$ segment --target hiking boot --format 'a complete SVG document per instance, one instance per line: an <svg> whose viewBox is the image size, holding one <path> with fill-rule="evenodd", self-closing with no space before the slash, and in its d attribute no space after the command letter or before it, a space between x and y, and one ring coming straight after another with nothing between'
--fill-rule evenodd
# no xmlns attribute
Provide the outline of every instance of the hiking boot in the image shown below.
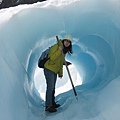
<svg viewBox="0 0 120 120"><path fill-rule="evenodd" d="M57 112L57 110L52 106L46 106L46 107L45 111L52 112Z"/></svg>
<svg viewBox="0 0 120 120"><path fill-rule="evenodd" d="M61 107L60 106L60 104L58 104L54 103L53 106L55 108Z"/></svg>

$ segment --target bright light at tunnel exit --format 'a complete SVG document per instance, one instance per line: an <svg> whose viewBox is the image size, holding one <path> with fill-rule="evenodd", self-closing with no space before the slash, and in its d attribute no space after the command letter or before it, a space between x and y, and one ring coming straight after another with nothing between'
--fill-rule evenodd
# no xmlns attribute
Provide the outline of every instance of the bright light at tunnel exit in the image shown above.
<svg viewBox="0 0 120 120"><path fill-rule="evenodd" d="M46 81L44 75L43 69L37 67L35 72L34 79L35 86L39 93L41 98L44 100L45 100L46 86ZM65 65L63 68L63 78L57 78L56 86L55 95L56 96L60 94L70 90L71 88L72 90L72 86L67 72ZM72 79L74 86L81 85L82 83L82 78L80 74L78 72L74 65L72 64L73 65L69 65L69 69Z"/></svg>

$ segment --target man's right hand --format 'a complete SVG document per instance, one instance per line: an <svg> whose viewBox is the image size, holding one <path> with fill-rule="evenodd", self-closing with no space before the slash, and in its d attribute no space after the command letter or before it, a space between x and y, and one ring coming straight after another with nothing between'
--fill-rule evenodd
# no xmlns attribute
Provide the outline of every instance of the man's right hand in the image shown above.
<svg viewBox="0 0 120 120"><path fill-rule="evenodd" d="M59 49L62 53L63 48L60 46L59 45Z"/></svg>

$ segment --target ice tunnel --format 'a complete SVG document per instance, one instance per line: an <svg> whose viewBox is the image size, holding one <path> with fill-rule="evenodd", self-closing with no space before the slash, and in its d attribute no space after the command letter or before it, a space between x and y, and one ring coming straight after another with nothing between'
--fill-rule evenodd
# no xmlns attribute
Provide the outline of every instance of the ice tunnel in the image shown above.
<svg viewBox="0 0 120 120"><path fill-rule="evenodd" d="M120 82L119 78L120 72L120 26L120 17L119 13L120 9L120 0L60 0L50 0L43 2L39 2L35 4L31 5L21 5L13 8L9 8L0 10L0 79L0 93L1 97L0 102L0 119L5 120L9 119L10 120L32 120L45 119L49 120L58 119L64 119L77 120L81 119L88 120L119 120L120 116L118 112L120 105L119 101L120 87L119 89ZM82 84L75 87L78 95L78 101L75 100L74 95L72 89L68 91L62 93L56 96L56 99L60 102L62 106L62 110L59 111L59 113L52 116L47 116L47 118L42 114L44 110L44 102L35 86L34 79L35 72L37 68L37 63L40 53L46 48L57 42L55 37L57 34L61 40L66 33L71 35L73 38L73 56L67 56L67 60L69 60L74 65L82 79ZM75 74L71 70L71 75ZM77 112L74 111L77 107ZM73 78L73 82L75 81Z"/></svg>

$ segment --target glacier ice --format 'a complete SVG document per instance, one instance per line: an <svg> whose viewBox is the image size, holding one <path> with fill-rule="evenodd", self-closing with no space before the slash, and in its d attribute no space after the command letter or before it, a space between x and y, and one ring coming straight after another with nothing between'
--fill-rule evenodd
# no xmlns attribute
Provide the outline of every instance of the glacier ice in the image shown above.
<svg viewBox="0 0 120 120"><path fill-rule="evenodd" d="M63 119L77 120L81 119L88 120L120 120L119 110L120 112L120 95L120 87L119 89L120 81L120 53L119 55L120 47L120 17L119 13L120 9L120 0L58 0L49 0L44 2L31 5L22 5L12 8L0 10L0 79L0 93L1 97L0 102L0 118L3 120L30 120L47 119L51 120L58 119ZM62 106L58 113L46 116L44 113L44 100L40 96L35 86L34 81L34 75L37 68L37 62L41 51L57 42L55 36L58 35L61 39L67 32L73 36L73 49L74 53L71 57L67 55L67 59L72 62L79 73L82 77L82 85L75 86L79 97L78 101L74 97L73 91L69 90L68 92L62 93L56 96L56 100L58 100Z"/></svg>

